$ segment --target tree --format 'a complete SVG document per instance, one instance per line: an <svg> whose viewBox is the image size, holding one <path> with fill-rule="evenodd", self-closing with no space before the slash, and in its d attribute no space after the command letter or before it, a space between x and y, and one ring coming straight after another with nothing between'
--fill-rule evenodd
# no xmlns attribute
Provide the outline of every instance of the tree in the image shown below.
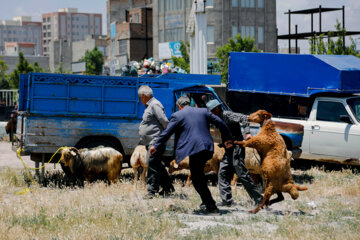
<svg viewBox="0 0 360 240"><path fill-rule="evenodd" d="M229 38L228 43L223 46L219 48L217 48L216 55L216 56L219 60L219 69L221 73L221 79L223 83L227 83L228 71L228 56L229 52L259 52L254 43L255 41L253 38L247 37L242 38L240 34L239 34L235 36L235 39L231 38Z"/></svg>
<svg viewBox="0 0 360 240"><path fill-rule="evenodd" d="M10 89L9 78L8 74L6 74L7 69L8 71L8 66L4 60L3 61L1 55L0 58L0 89Z"/></svg>
<svg viewBox="0 0 360 240"><path fill-rule="evenodd" d="M99 75L102 73L102 69L104 62L104 60L102 52L97 49L96 45L92 51L89 51L87 50L84 57L83 57L78 61L85 61L86 63L86 73L92 75Z"/></svg>
<svg viewBox="0 0 360 240"><path fill-rule="evenodd" d="M71 74L71 71L69 70L63 69L63 64L61 61L56 68L55 68L53 73L60 74ZM50 70L49 72L51 72Z"/></svg>
<svg viewBox="0 0 360 240"><path fill-rule="evenodd" d="M350 46L345 46L343 40L346 35L346 29L341 27L341 25L339 21L338 20L336 26L335 24L336 33L332 32L329 32L328 37L328 43L324 42L324 33L319 36L315 35L314 42L312 42L312 39L309 39L310 49L311 54L318 54L339 55L353 55L359 57L360 57L359 53L356 52L356 45L354 41L350 36L350 40L351 42ZM333 40L333 37L337 37L336 41Z"/></svg>
<svg viewBox="0 0 360 240"><path fill-rule="evenodd" d="M19 78L20 74L23 74L28 73L33 71L33 67L32 66L26 58L25 58L23 53L21 52L19 52L19 61L16 67L10 76L10 84L11 88L18 88L19 84Z"/></svg>
<svg viewBox="0 0 360 240"><path fill-rule="evenodd" d="M180 49L182 56L183 57L178 57L172 56L172 60L175 66L179 67L183 69L188 73L190 72L190 61L189 52L190 46L189 42L183 43L185 42L181 41Z"/></svg>
<svg viewBox="0 0 360 240"><path fill-rule="evenodd" d="M33 65L34 71L34 72L38 72L43 73L44 71L44 69L37 63L39 62L34 62L34 67Z"/></svg>

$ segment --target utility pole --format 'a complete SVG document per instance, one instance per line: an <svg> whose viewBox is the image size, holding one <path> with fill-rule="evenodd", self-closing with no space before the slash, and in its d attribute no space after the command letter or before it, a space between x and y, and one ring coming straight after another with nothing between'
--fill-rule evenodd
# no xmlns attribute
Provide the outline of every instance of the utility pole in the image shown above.
<svg viewBox="0 0 360 240"><path fill-rule="evenodd" d="M205 9L206 0L194 0L189 18L189 22L188 27L186 31L190 34L190 73L197 74L207 74L207 43L206 39L207 31L207 21Z"/></svg>

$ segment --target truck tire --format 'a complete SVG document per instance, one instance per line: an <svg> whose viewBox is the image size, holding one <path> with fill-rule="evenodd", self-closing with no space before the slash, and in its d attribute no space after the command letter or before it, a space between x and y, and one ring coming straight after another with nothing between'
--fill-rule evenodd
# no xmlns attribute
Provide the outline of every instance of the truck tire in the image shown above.
<svg viewBox="0 0 360 240"><path fill-rule="evenodd" d="M103 138L101 139L88 139L84 141L77 144L76 147L77 148L79 149L84 148L90 148L88 149L94 148L100 146L109 147L113 148L123 154L121 150L117 145L110 140Z"/></svg>
<svg viewBox="0 0 360 240"><path fill-rule="evenodd" d="M292 144L290 140L290 139L285 136L281 135L286 145L287 150L292 151Z"/></svg>

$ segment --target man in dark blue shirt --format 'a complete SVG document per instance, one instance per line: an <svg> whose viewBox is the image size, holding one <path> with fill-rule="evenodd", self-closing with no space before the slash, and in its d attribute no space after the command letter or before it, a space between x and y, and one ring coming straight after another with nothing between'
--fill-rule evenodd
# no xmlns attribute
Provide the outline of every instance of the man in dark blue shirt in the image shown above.
<svg viewBox="0 0 360 240"><path fill-rule="evenodd" d="M177 100L177 105L180 111L176 112L173 114L167 127L159 136L154 146L150 148L150 155L155 154L157 150L162 148L173 133L175 133L175 144L176 162L178 163L188 156L190 161L189 162L192 181L195 188L202 200L202 204L206 206L206 210L200 209L194 213L207 214L219 214L219 211L208 187L207 184L204 173L204 168L206 161L212 158L213 152L214 150L212 137L210 133L210 123L213 124L219 128L222 135L222 139L226 147L232 147L232 136L229 129L221 119L205 109L206 108L198 108L190 107L190 100L186 97L182 97Z"/></svg>

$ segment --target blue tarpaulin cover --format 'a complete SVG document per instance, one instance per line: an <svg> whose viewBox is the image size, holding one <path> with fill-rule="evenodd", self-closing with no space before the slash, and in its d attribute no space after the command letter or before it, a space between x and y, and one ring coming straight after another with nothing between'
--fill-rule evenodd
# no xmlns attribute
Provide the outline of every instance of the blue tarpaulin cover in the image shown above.
<svg viewBox="0 0 360 240"><path fill-rule="evenodd" d="M251 92L290 95L308 97L314 94L324 92L355 93L360 93L360 59L354 56L344 55L301 55L289 54L257 53L231 52L229 55L229 82L228 91L234 91Z"/></svg>

